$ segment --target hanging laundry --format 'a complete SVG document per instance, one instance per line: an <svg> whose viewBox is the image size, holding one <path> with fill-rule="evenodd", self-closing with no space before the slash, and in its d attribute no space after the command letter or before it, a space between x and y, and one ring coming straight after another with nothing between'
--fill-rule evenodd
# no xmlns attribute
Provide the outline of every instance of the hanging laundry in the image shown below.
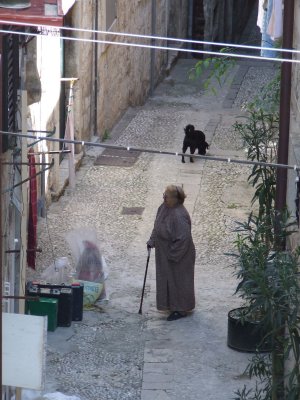
<svg viewBox="0 0 300 400"><path fill-rule="evenodd" d="M261 33L262 33L263 26L264 14L267 8L267 0L259 0L258 9L257 25L260 29Z"/></svg>
<svg viewBox="0 0 300 400"><path fill-rule="evenodd" d="M270 36L272 40L277 40L281 38L283 33L283 5L282 0L273 0L273 5L271 13L271 15L268 27L267 32Z"/></svg>
<svg viewBox="0 0 300 400"><path fill-rule="evenodd" d="M28 226L27 249L27 263L29 267L35 269L36 256L37 238L37 183L36 176L35 157L33 153L33 149L30 149L28 155L30 184L29 185L29 209Z"/></svg>
<svg viewBox="0 0 300 400"><path fill-rule="evenodd" d="M259 0L257 24L260 28L262 36L261 47L270 48L274 47L274 41L267 31L268 31L269 23L271 18L273 7L273 0ZM261 56L265 57L276 58L277 56L277 52L272 50L261 49Z"/></svg>

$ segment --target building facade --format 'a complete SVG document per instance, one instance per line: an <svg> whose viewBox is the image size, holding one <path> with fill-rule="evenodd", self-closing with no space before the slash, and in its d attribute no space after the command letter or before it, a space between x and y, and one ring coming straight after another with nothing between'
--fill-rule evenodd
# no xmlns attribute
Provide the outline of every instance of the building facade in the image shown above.
<svg viewBox="0 0 300 400"><path fill-rule="evenodd" d="M62 159L65 151L74 152L74 146L64 146L60 143L40 140L44 136L63 139L67 134L79 140L89 140L95 136L101 139L113 126L127 109L142 104L164 74L170 59L167 51L157 51L149 48L129 47L128 43L153 44L150 39L118 35L113 32L166 36L171 31L174 36L187 37L188 3L181 0L164 0L58 0L33 0L20 9L0 5L0 18L3 22L0 37L0 86L1 112L0 116L1 130L9 132L20 132L37 137L27 140L7 135L2 136L1 157L4 162L2 170L2 221L3 275L7 294L24 296L26 266L34 267L34 258L27 255L36 253L38 244L36 230L37 216L44 217L46 204L68 180L64 178L65 165ZM8 301L5 306L12 311L23 311L25 301ZM68 177L71 182L71 171L74 167L74 158L70 158L73 168L66 168ZM156 45L167 46L166 42L157 40Z"/></svg>
<svg viewBox="0 0 300 400"><path fill-rule="evenodd" d="M132 33L139 35L156 35L165 37L171 32L174 37L187 37L188 21L188 2L177 0L142 0L89 0L87 1L77 1L72 9L68 21L72 26L111 32L105 33L72 32L71 36L78 38L83 37L100 41L100 43L94 44L81 43L69 41L65 42L65 70L67 76L75 76L79 78L75 93L75 136L87 139L92 135L102 137L105 133L109 132L128 107L142 105L152 89L162 77L169 60L167 51L153 51L149 48L131 47L124 45L129 43L149 45L153 43L150 39L136 38L121 35L115 35L114 32ZM157 45L166 46L167 42L157 41ZM123 43L119 45L113 44L117 42Z"/></svg>

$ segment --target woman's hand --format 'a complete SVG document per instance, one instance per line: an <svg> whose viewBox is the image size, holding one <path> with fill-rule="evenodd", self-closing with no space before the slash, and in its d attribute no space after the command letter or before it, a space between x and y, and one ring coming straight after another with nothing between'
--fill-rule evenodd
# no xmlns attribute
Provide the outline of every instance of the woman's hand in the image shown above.
<svg viewBox="0 0 300 400"><path fill-rule="evenodd" d="M153 240L149 239L151 240L148 240L147 245L147 250L148 250L155 247L154 244Z"/></svg>

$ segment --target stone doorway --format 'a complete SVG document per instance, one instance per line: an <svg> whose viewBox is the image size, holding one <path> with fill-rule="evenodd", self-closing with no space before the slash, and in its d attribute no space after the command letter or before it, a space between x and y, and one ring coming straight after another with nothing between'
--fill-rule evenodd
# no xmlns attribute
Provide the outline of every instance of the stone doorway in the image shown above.
<svg viewBox="0 0 300 400"><path fill-rule="evenodd" d="M202 41L204 40L205 22L204 11L204 7L203 0L194 0L193 5L193 12L192 33L192 38L193 40ZM203 45L199 44L193 44L192 47L193 50L203 50ZM197 54L193 53L193 56L196 58L202 59L204 55L200 54Z"/></svg>

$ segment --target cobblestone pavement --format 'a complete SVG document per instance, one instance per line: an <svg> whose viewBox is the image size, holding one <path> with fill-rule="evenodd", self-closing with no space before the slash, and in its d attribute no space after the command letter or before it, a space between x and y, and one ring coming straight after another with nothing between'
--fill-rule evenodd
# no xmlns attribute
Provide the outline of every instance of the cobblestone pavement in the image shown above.
<svg viewBox="0 0 300 400"><path fill-rule="evenodd" d="M83 321L48 334L46 391L57 391L79 396L81 400L156 400L230 399L236 389L248 381L243 374L249 356L229 349L226 345L227 312L240 302L233 295L236 283L233 274L232 260L223 253L232 250L234 221L244 219L248 212L252 192L246 182L249 168L235 164L204 160L183 164L179 157L147 154L141 154L132 167L94 166L95 157L102 152L97 147L89 148L76 177L76 187L73 191L67 190L64 196L49 208L47 218L39 221L39 246L43 248L43 253L39 255L37 275L57 256L72 256L64 237L69 230L82 226L93 227L97 230L103 252L110 269L109 283L110 302L97 311L85 311ZM254 74L254 62L237 64L231 74L231 83L220 89L217 97L204 94L201 82L188 80L188 72L195 63L195 59L180 59L169 76L158 87L153 97L142 107L129 110L115 127L108 142L162 150L181 151L184 125L191 123L205 132L210 146L209 155L244 158L243 146L232 127L248 94L243 87L258 88L269 79L272 71L270 64L259 63ZM196 310L185 319L169 323L164 313L157 312L155 305L155 284L154 253L151 257L142 316L138 314L139 304L147 254L145 244L151 232L156 211L161 202L165 186L172 183L182 185L187 194L186 205L192 217L194 239L197 251L195 286L197 302ZM143 215L122 215L122 207L144 207ZM234 86L235 97L231 94L235 80L241 83ZM229 93L232 106L228 105Z"/></svg>

